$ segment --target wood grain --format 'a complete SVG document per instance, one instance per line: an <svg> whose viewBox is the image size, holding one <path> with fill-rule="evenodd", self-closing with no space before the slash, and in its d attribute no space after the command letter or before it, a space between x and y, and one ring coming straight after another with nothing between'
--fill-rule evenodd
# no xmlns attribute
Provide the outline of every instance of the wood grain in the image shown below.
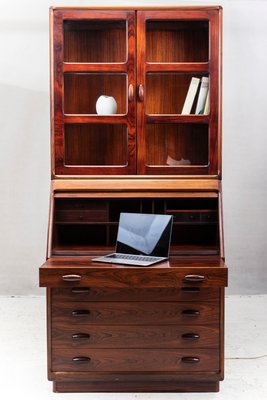
<svg viewBox="0 0 267 400"><path fill-rule="evenodd" d="M87 381L53 381L53 391L58 393L65 392L118 392L165 392L219 392L219 382L211 381L210 377L208 381L195 380L175 377L173 379L167 380L154 374L155 382L148 376L145 381L142 376L134 381L128 379L124 376L118 377L118 373L108 379L103 379L100 381L96 381L94 376L90 381L87 377Z"/></svg>
<svg viewBox="0 0 267 400"><path fill-rule="evenodd" d="M183 280L187 274L200 274L205 276L204 282L196 284L193 286L208 287L227 286L227 268L222 260L216 261L204 262L191 260L184 258L174 258L151 267L142 268L138 267L127 267L110 264L92 262L86 257L55 257L48 260L40 269L40 286L59 287L70 287L70 282L64 282L61 277L70 273L70 269L82 277L78 286L108 287L115 288L125 288L133 286L142 288L157 287L174 287L191 286Z"/></svg>
<svg viewBox="0 0 267 400"><path fill-rule="evenodd" d="M219 191L219 181L215 179L195 179L189 178L175 179L172 177L167 176L161 177L146 177L146 179L139 177L121 177L121 180L118 176L108 179L103 176L102 179L100 176L96 177L90 177L90 179L52 179L52 191L62 191L66 190L70 191L75 191L84 190L92 192L97 190L102 191L109 191L113 192L124 191L134 191L138 190L141 192L149 192L157 190L161 190L163 192L185 190L193 191L197 190L208 191Z"/></svg>
<svg viewBox="0 0 267 400"><path fill-rule="evenodd" d="M52 345L53 349L58 348L74 348L78 349L89 348L174 348L186 348L190 349L197 348L218 348L219 344L219 331L218 326L199 326L191 325L177 326L173 325L129 326L114 325L88 326L79 327L67 325L52 328ZM190 335L195 335L195 339L190 339ZM88 337L83 337L83 335L88 335Z"/></svg>
<svg viewBox="0 0 267 400"><path fill-rule="evenodd" d="M200 301L219 301L219 289L215 288L186 287L178 288L137 288L139 287L121 288L91 287L77 287L73 286L68 288L52 288L52 294L53 302L58 303L56 302L96 301L157 301L161 302L170 301L176 301L195 302L196 304Z"/></svg>
<svg viewBox="0 0 267 400"><path fill-rule="evenodd" d="M90 302L91 303L81 302L69 303L58 303L52 307L52 324L59 328L68 325L78 327L85 325L141 325L158 324L160 320L160 325L179 324L209 325L213 323L218 323L218 302L206 302L195 304L194 305L180 302L165 302L161 304L157 302Z"/></svg>
<svg viewBox="0 0 267 400"><path fill-rule="evenodd" d="M218 350L208 349L210 350L196 349L192 350L168 349L146 349L146 352L142 349L118 349L114 350L106 349L83 349L79 351L75 349L55 349L53 353L52 367L54 371L89 371L108 371L112 372L117 371L141 371L145 372L150 371L168 371L199 372L218 371L219 366L218 362L219 356ZM73 363L73 358L81 354L90 359L88 362L80 363ZM194 356L199 357L199 362L194 364L183 362L183 358Z"/></svg>

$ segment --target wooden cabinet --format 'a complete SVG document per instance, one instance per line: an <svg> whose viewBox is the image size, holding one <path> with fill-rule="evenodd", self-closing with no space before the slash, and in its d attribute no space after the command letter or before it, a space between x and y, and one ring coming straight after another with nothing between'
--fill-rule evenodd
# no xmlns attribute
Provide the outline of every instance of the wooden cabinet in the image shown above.
<svg viewBox="0 0 267 400"><path fill-rule="evenodd" d="M40 267L40 286L47 287L48 376L57 392L114 391L171 391L217 391L224 374L224 288L227 284L227 268L224 261L221 177L221 7L196 7L99 9L55 7L51 9L51 107L52 181L48 232L47 261ZM138 267L92 262L95 256L114 251L120 212L173 214L173 226L169 260L150 267ZM181 114L192 77L209 79L210 112L195 115L195 101L190 115ZM96 102L100 96L114 97L117 106L116 113L96 113Z"/></svg>
<svg viewBox="0 0 267 400"><path fill-rule="evenodd" d="M208 8L185 8L166 10L109 10L53 9L51 15L52 35L51 39L52 75L52 120L53 176L69 175L73 176L97 174L146 174L203 175L219 176L221 167L219 154L221 133L220 124L220 26L221 10L215 7ZM209 77L211 105L209 115L180 115L192 77ZM116 114L100 115L96 113L96 102L101 95L112 97L116 100L117 108Z"/></svg>

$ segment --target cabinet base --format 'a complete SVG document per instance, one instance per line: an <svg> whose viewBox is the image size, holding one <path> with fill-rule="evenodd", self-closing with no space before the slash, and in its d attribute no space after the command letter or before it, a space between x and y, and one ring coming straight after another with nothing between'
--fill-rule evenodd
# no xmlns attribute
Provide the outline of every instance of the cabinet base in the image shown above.
<svg viewBox="0 0 267 400"><path fill-rule="evenodd" d="M53 391L58 393L62 392L219 392L219 382L192 382L187 381L175 382L160 381L148 382L128 382L130 381L119 382L79 381L53 381Z"/></svg>

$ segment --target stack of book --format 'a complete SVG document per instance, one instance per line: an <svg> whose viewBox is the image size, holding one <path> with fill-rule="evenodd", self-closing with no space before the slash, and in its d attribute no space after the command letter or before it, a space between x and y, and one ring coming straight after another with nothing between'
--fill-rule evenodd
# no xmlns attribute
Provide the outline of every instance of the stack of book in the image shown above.
<svg viewBox="0 0 267 400"><path fill-rule="evenodd" d="M194 77L192 77L187 94L181 114L185 115L190 114L205 114L205 115L209 114L210 103L209 88L209 77L202 77L201 79Z"/></svg>

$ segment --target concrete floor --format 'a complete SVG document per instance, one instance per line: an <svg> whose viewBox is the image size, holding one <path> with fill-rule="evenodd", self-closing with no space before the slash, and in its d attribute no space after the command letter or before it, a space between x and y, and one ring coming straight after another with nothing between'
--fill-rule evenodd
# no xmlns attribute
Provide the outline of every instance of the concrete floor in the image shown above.
<svg viewBox="0 0 267 400"><path fill-rule="evenodd" d="M124 394L110 393L56 394L52 393L52 384L46 380L46 346L45 301L44 297L0 297L1 328L0 333L0 367L1 399L8 400L24 399L45 400L55 399L80 400L84 399L91 400L166 400L166 394L156 393ZM259 400L267 400L267 314L266 310L267 302L267 295L259 296L230 296L226 298L226 360L225 381L221 383L221 393L185 394L179 394L171 393L167 394L169 400L175 399L188 400L204 399L209 400L242 400L246 399Z"/></svg>

